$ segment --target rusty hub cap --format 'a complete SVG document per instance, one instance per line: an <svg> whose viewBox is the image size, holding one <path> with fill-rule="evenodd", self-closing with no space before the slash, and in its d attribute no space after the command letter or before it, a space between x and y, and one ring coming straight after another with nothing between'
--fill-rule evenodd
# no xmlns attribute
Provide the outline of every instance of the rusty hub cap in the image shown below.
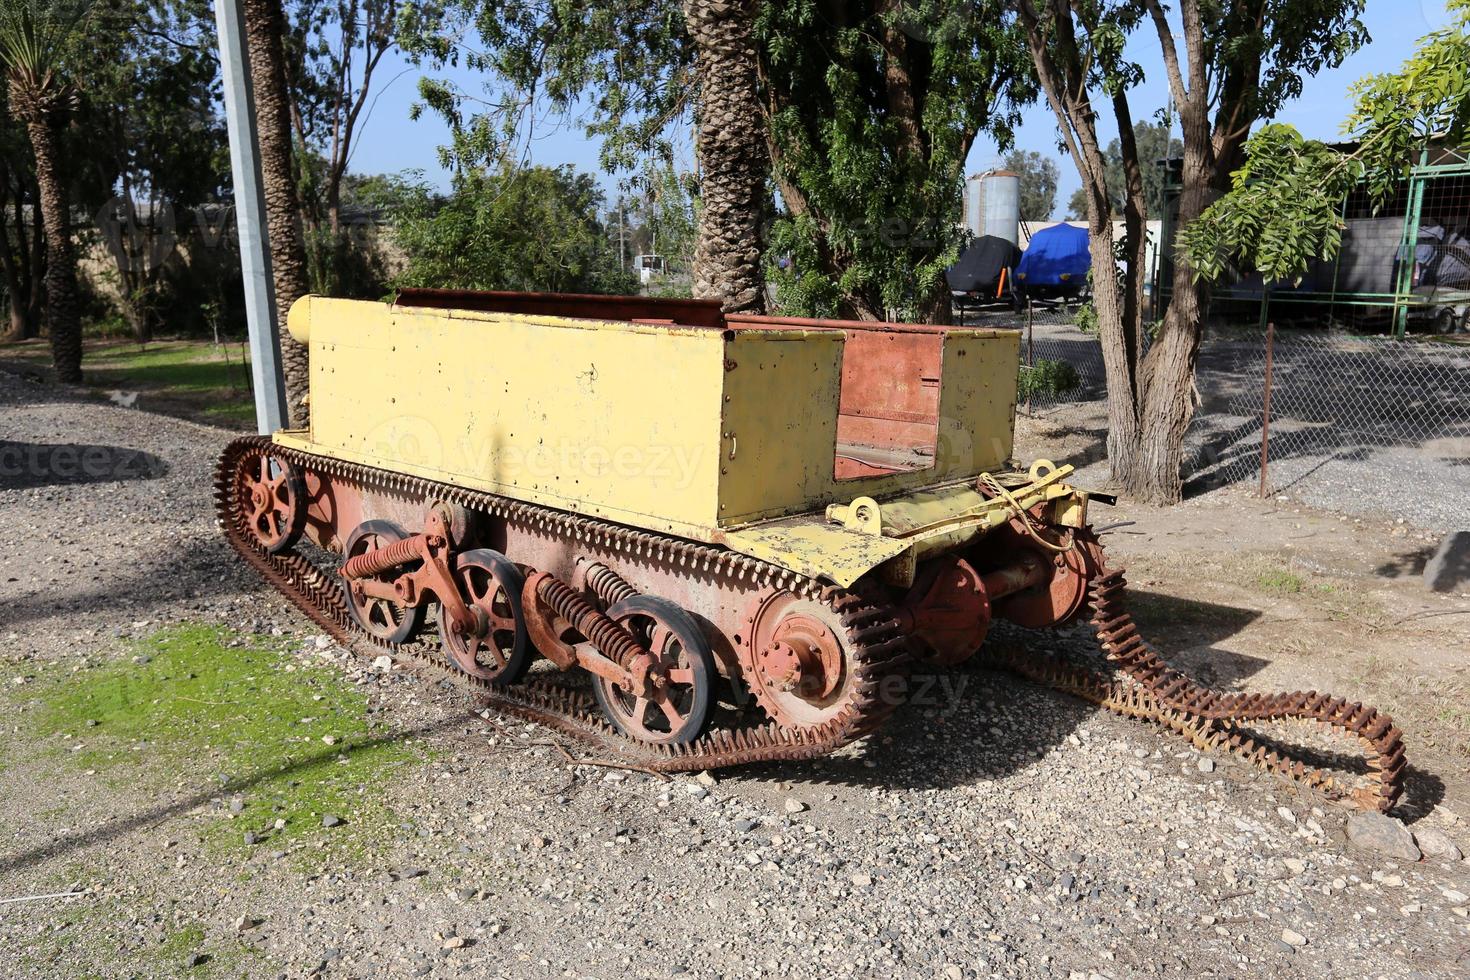
<svg viewBox="0 0 1470 980"><path fill-rule="evenodd" d="M830 620L831 612L821 604L785 591L774 591L759 597L753 602L741 648L748 682L757 701L775 721L784 725L801 726L821 724L838 715L847 700L848 664L839 624Z"/></svg>
<svg viewBox="0 0 1470 980"><path fill-rule="evenodd" d="M255 463L238 471L237 498L244 512L245 524L258 543L270 553L277 554L290 549L298 540L306 522L306 495L304 479L295 464L263 452Z"/></svg>
<svg viewBox="0 0 1470 980"><path fill-rule="evenodd" d="M614 725L626 734L643 741L664 744L685 744L699 737L706 725L713 703L713 687L716 675L712 650L696 622L676 604L655 597L634 596L610 607L606 615L630 632L652 659L646 666L647 683L642 690L626 690L597 675L592 676L595 696ZM637 665L622 664L631 669Z"/></svg>
<svg viewBox="0 0 1470 980"><path fill-rule="evenodd" d="M1065 625L1079 618L1086 608L1089 587L1097 576L1100 565L1098 546L1095 538L1088 532L1077 531L1074 535L1076 546L1069 551L1057 553L1033 549L1026 537L1010 528L1005 528L1000 534L1012 534L1014 538L1013 548L1034 550L1036 555L1048 567L1048 574L1040 584L995 601L994 612L998 616L1028 628L1042 628Z"/></svg>
<svg viewBox="0 0 1470 980"><path fill-rule="evenodd" d="M455 561L454 576L473 620L471 630L455 630L440 605L439 630L444 649L464 673L492 683L511 683L520 679L529 663L529 642L521 605L522 576L518 568L502 554L486 548L462 553Z"/></svg>
<svg viewBox="0 0 1470 980"><path fill-rule="evenodd" d="M403 643L416 633L423 621L424 605L409 606L384 598L368 595L359 588L354 588L354 580L344 580L343 585L350 613L359 626L371 635L391 643ZM353 531L345 545L344 559L348 560L407 539L409 535L399 526L387 520L370 520L364 522ZM394 582L399 568L391 568L375 576L381 582Z"/></svg>

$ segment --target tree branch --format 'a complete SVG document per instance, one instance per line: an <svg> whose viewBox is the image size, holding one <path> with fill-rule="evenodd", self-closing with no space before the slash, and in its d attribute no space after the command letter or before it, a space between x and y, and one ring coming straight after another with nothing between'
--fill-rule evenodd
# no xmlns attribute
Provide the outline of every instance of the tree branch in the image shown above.
<svg viewBox="0 0 1470 980"><path fill-rule="evenodd" d="M1186 91L1178 57L1176 43L1173 34L1158 0L1145 0L1145 4L1154 23L1160 42L1170 88L1175 102L1180 108L1182 112L1188 101L1188 95Z"/></svg>

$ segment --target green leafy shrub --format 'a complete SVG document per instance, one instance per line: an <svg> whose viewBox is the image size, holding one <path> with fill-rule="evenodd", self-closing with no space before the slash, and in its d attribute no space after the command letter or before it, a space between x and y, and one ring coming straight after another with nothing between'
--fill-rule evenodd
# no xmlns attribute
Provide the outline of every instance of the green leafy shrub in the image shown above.
<svg viewBox="0 0 1470 980"><path fill-rule="evenodd" d="M1068 362L1044 359L1040 359L1030 366L1022 365L1019 370L1018 385L1018 399L1023 400L1038 396L1056 396L1073 391L1080 387L1081 381L1076 369Z"/></svg>

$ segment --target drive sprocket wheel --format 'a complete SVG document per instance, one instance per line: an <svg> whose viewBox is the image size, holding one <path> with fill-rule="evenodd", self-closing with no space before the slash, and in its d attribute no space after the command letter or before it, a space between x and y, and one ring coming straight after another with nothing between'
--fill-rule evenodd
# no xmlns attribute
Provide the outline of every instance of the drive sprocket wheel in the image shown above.
<svg viewBox="0 0 1470 980"><path fill-rule="evenodd" d="M357 625L372 636L393 644L402 644L417 634L423 623L425 605L409 606L383 598L355 594L350 581L343 579L343 589L350 614ZM408 538L407 532L397 524L386 520L367 520L355 528L344 545L343 562ZM380 581L392 582L400 570L390 569L376 576Z"/></svg>
<svg viewBox="0 0 1470 980"><path fill-rule="evenodd" d="M635 595L611 606L606 615L631 633L643 648L651 654L667 684L650 698L625 690L602 677L593 674L593 690L597 701L613 724L626 735L644 742L675 745L687 744L699 738L707 724L714 701L713 690L717 674L712 649L694 618L671 601L652 596Z"/></svg>
<svg viewBox="0 0 1470 980"><path fill-rule="evenodd" d="M263 450L256 458L239 467L236 472L235 498L241 510L244 526L269 554L281 554L291 549L298 541L305 526L307 514L307 497L303 475L296 464Z"/></svg>
<svg viewBox="0 0 1470 980"><path fill-rule="evenodd" d="M741 649L746 678L756 699L772 720L783 726L795 728L817 727L839 717L855 697L852 654L843 617L828 604L784 590L765 592L752 602Z"/></svg>
<svg viewBox="0 0 1470 980"><path fill-rule="evenodd" d="M478 549L460 554L455 561L454 575L463 599L475 621L475 630L469 634L460 634L450 627L441 606L439 632L444 649L461 670L473 677L495 684L513 684L522 678L531 660L531 647L522 613L521 596L524 580L519 568L504 555L491 549Z"/></svg>

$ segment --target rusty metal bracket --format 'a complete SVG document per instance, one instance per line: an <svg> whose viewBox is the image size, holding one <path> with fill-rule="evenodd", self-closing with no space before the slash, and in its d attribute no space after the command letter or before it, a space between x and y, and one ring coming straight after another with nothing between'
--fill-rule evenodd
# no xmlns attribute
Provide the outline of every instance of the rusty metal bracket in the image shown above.
<svg viewBox="0 0 1470 980"><path fill-rule="evenodd" d="M466 636L476 630L477 620L463 600L449 568L451 552L450 520L443 507L435 505L427 514L423 532L355 557L345 563L340 572L358 597L369 596L391 600L406 606L417 606L425 602L430 593L438 599L454 630ZM420 568L401 574L391 582L378 581L374 576L414 560L422 561Z"/></svg>

